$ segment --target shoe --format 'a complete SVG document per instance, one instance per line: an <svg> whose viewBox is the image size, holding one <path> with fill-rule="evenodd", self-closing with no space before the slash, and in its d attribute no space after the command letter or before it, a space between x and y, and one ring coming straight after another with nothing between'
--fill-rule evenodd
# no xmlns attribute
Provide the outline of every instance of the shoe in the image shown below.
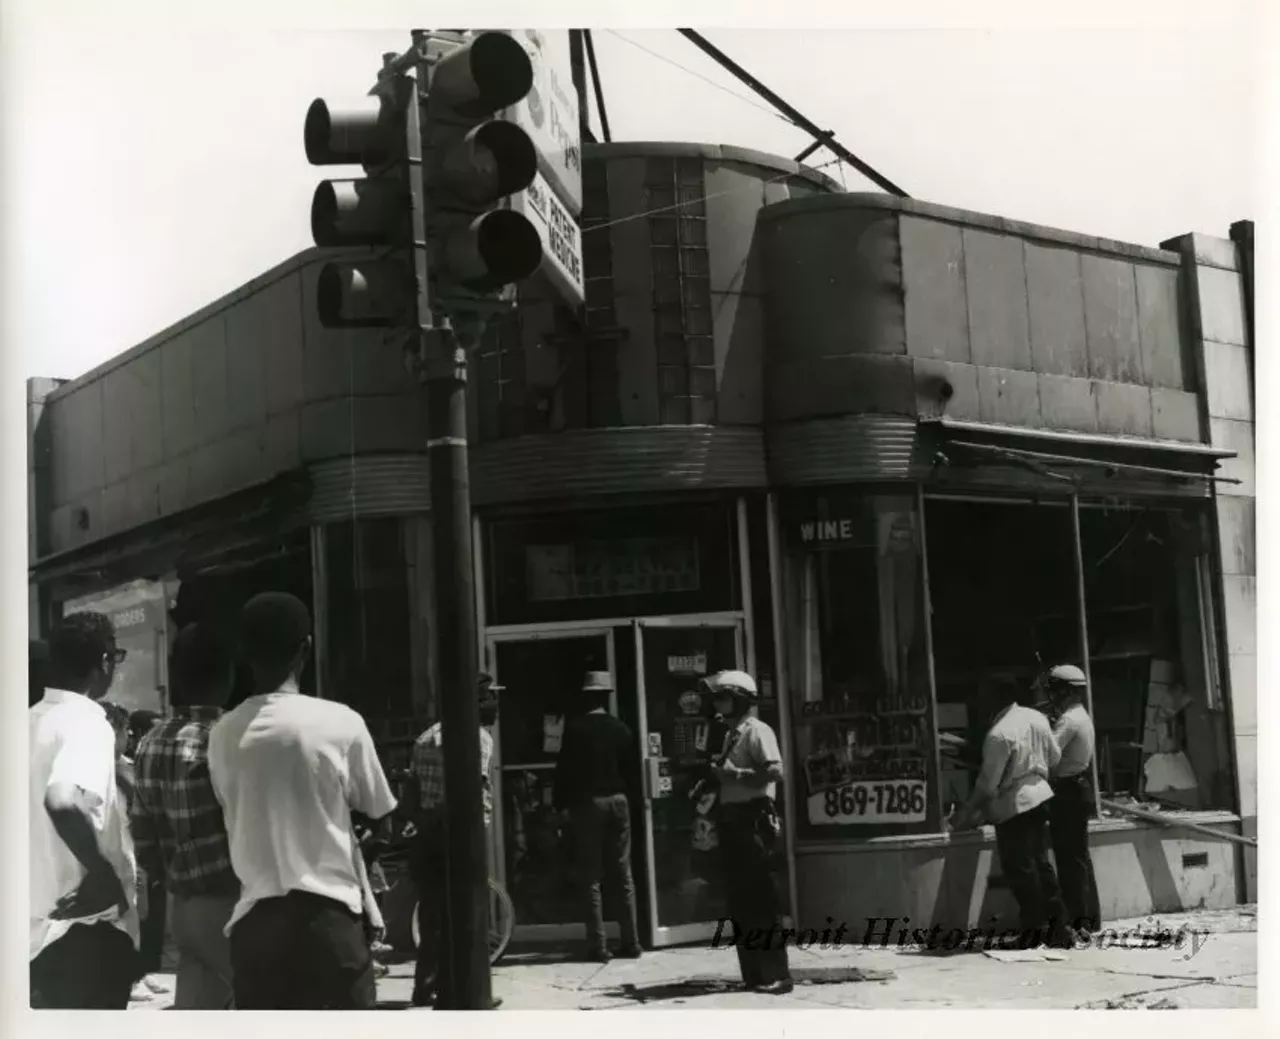
<svg viewBox="0 0 1280 1039"><path fill-rule="evenodd" d="M600 950L588 950L583 958L584 962L592 962L604 964L611 962L612 958L612 954L605 948Z"/></svg>
<svg viewBox="0 0 1280 1039"><path fill-rule="evenodd" d="M642 957L643 953L642 947L637 943L632 945L626 946L619 950L617 957L625 959L638 959Z"/></svg>
<svg viewBox="0 0 1280 1039"><path fill-rule="evenodd" d="M763 985L755 986L752 990L762 994L773 995L781 995L791 993L794 989L794 981L789 978L768 983Z"/></svg>
<svg viewBox="0 0 1280 1039"><path fill-rule="evenodd" d="M436 993L428 990L415 990L412 997L411 1002L414 1007L425 1008L433 1007L436 1001Z"/></svg>

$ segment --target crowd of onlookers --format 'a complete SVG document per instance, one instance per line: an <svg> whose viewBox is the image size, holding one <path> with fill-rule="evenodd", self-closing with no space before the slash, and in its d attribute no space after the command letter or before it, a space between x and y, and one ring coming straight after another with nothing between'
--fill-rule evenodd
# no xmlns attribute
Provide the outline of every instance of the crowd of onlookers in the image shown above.
<svg viewBox="0 0 1280 1039"><path fill-rule="evenodd" d="M455 1006L442 941L451 879L442 726L436 722L417 738L403 806L397 805L364 718L344 704L304 694L298 685L312 651L311 617L295 596L263 592L245 604L233 629L198 623L181 628L170 650L168 710L164 716L127 710L105 699L125 654L106 615L88 610L63 617L44 646L33 644L29 716L31 843L30 985L33 1007L122 1009L159 963L166 934L171 934L178 955L175 1009L363 1009L376 1003L377 950L384 933L371 850L380 846L397 806L414 826L409 868L418 892L419 941L413 1004ZM571 830L582 895L588 959L607 961L602 885L618 889L623 956L641 955L631 868L630 813L639 774L636 738L607 708L613 682L608 672L588 672L559 754L553 800ZM707 770L716 792L716 831L724 860L729 910L739 926L769 928L778 922L780 909L770 875L780 847L776 787L783 770L775 733L754 713L759 694L751 676L733 670L705 679L704 695L724 722L726 742ZM477 686L482 806L486 824L492 820L491 766L500 686L483 673ZM743 981L759 991L790 991L786 950L740 950ZM252 675L252 689L229 710L238 664Z"/></svg>
<svg viewBox="0 0 1280 1039"><path fill-rule="evenodd" d="M365 722L349 707L300 694L296 683L311 651L310 616L293 596L267 592L243 607L233 643L222 628L196 624L181 629L171 649L167 715L128 711L105 699L124 656L108 617L90 610L67 616L53 628L46 643L32 643L29 718L31 838L30 978L32 1007L124 1009L133 994L147 995L147 974L158 970L166 935L171 934L178 956L174 1008L370 1008L375 1004L376 950L384 929L361 842L397 807ZM253 694L228 711L237 659L253 672Z"/></svg>

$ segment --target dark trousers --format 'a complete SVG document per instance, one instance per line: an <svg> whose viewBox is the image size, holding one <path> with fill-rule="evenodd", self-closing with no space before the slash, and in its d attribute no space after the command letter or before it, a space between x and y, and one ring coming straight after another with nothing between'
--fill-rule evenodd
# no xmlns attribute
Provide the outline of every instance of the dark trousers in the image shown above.
<svg viewBox="0 0 1280 1039"><path fill-rule="evenodd" d="M631 864L631 826L629 801L625 794L596 797L578 804L571 811L574 865L582 891L584 920L588 948L595 953L607 948L604 915L604 887L609 886L618 910L622 945L628 949L638 947L636 896Z"/></svg>
<svg viewBox="0 0 1280 1039"><path fill-rule="evenodd" d="M765 985L790 979L785 937L781 934L781 908L773 878L770 857L761 838L759 829L762 817L769 807L767 799L758 799L742 804L720 805L717 817L717 829L723 877L726 889L726 911L733 924L742 981L748 986Z"/></svg>
<svg viewBox="0 0 1280 1039"><path fill-rule="evenodd" d="M376 1004L376 987L371 954L364 933L363 914L356 914L340 902L310 893L291 891L285 896L260 900L231 928L230 943L234 1001L238 1010L285 1009L373 1009Z"/></svg>
<svg viewBox="0 0 1280 1039"><path fill-rule="evenodd" d="M441 957L444 919L447 905L447 855L442 823L438 822L423 824L415 841L410 862L412 878L418 894L417 918L419 930L419 941L416 954L414 996L421 997L428 993L447 990L447 980L442 975L447 969L447 957Z"/></svg>
<svg viewBox="0 0 1280 1039"><path fill-rule="evenodd" d="M30 962L30 1000L33 1009L127 1009L133 984L139 975L137 952L130 937L118 928L104 922L92 924L76 924Z"/></svg>
<svg viewBox="0 0 1280 1039"><path fill-rule="evenodd" d="M154 882L148 879L147 886L148 915L140 922L140 933L141 941L140 954L141 960L140 969L144 974L155 973L161 970L167 918L167 894L162 881Z"/></svg>
<svg viewBox="0 0 1280 1039"><path fill-rule="evenodd" d="M1093 932L1100 926L1100 906L1094 871L1088 844L1088 822L1094 811L1092 782L1087 774L1053 781L1054 796L1050 803L1050 824L1052 844L1067 918L1072 925Z"/></svg>
<svg viewBox="0 0 1280 1039"><path fill-rule="evenodd" d="M1050 926L1058 932L1067 923L1057 877L1050 859L1049 808L1047 802L996 826L997 847L1004 876L1018 904L1021 916L1020 926L1026 936L1035 936L1032 941L1051 940L1059 935L1049 933Z"/></svg>

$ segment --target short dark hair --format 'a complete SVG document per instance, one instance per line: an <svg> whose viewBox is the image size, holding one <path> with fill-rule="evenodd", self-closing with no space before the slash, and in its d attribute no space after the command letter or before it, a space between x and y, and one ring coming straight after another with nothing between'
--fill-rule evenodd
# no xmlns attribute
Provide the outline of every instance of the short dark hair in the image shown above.
<svg viewBox="0 0 1280 1039"><path fill-rule="evenodd" d="M115 632L111 620L104 614L94 611L84 611L67 615L53 627L49 640L49 656L52 673L50 677L54 684L80 682L92 673L115 647Z"/></svg>
<svg viewBox="0 0 1280 1039"><path fill-rule="evenodd" d="M102 700L101 704L114 731L119 734L128 732L130 723L130 711L125 707L117 703Z"/></svg>
<svg viewBox="0 0 1280 1039"><path fill-rule="evenodd" d="M290 664L311 633L311 620L309 612L300 599L288 593L266 592L254 596L242 608L240 620L240 651L245 661L255 668L278 669Z"/></svg>
<svg viewBox="0 0 1280 1039"><path fill-rule="evenodd" d="M220 630L208 623L189 624L181 630L175 639L170 655L169 672L171 702L178 705L210 704L210 698L216 695L224 699L229 695L234 679L233 650L230 642Z"/></svg>

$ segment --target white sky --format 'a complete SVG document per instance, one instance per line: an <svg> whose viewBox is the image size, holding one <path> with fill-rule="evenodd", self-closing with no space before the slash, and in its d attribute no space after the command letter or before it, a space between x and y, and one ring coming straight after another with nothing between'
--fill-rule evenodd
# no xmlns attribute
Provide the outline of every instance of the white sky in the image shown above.
<svg viewBox="0 0 1280 1039"><path fill-rule="evenodd" d="M795 155L809 140L672 29L623 28L618 5L526 5L519 16L491 4L451 4L227 2L193 17L183 5L127 0L95 5L83 0L9 0L2 27L4 307L5 350L20 375L77 376L311 244L308 222L311 191L329 171L307 165L300 142L304 113L312 97L364 93L386 50L403 50L425 6L443 25L613 23L594 33L613 139L706 141ZM806 5L803 28L732 28L722 9L743 9L756 25L798 14L791 8L698 3L709 39L916 198L1152 245L1190 229L1223 236L1237 218L1261 219L1255 196L1261 6L1241 0L1076 3L1052 25L1009 4L848 4L871 15ZM676 24L691 6L653 2L642 13L655 24ZM848 168L843 175L851 190L876 190ZM725 90L667 64L675 61Z"/></svg>

